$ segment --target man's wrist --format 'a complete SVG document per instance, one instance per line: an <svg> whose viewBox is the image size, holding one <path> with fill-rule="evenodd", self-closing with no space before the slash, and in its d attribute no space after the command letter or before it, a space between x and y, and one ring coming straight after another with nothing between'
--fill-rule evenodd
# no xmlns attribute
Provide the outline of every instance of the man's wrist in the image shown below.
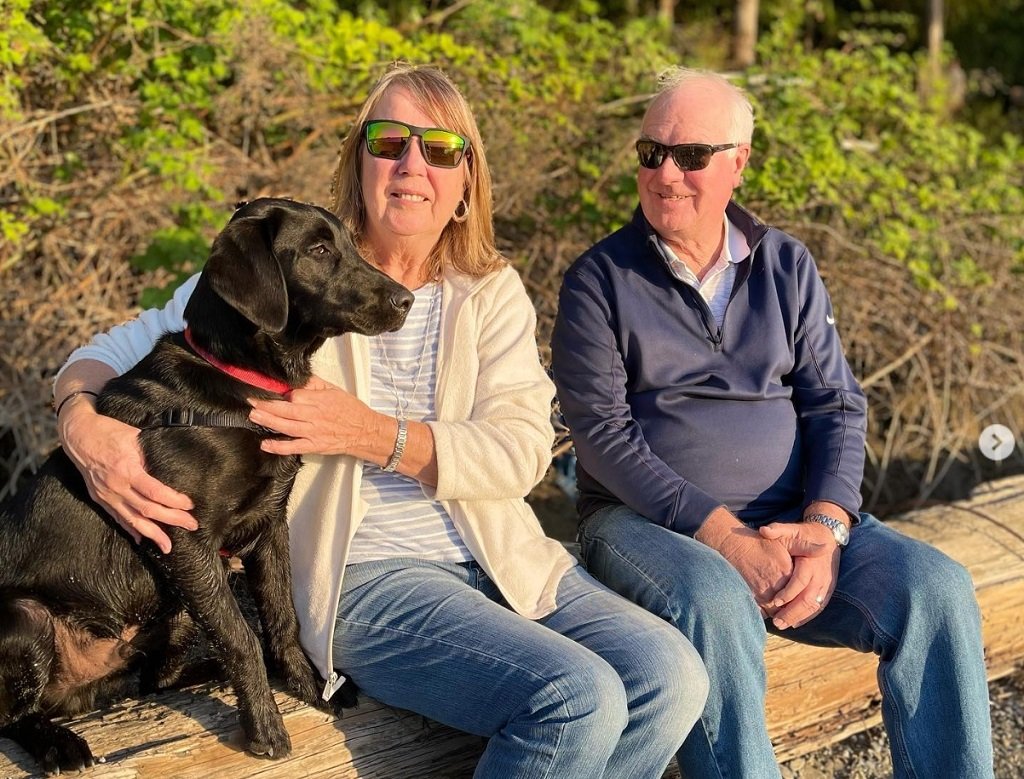
<svg viewBox="0 0 1024 779"><path fill-rule="evenodd" d="M856 514L850 514L842 505L826 500L818 499L810 502L804 507L803 516L805 517L815 514L823 514L841 522L850 530L858 521Z"/></svg>
<svg viewBox="0 0 1024 779"><path fill-rule="evenodd" d="M825 513L809 513L804 515L803 520L806 523L815 523L820 524L829 529L839 548L845 548L849 541L850 534L848 524L840 519Z"/></svg>
<svg viewBox="0 0 1024 779"><path fill-rule="evenodd" d="M709 514L705 521L694 534L694 539L713 549L720 551L734 532L739 529L746 529L745 525L724 506L720 506Z"/></svg>

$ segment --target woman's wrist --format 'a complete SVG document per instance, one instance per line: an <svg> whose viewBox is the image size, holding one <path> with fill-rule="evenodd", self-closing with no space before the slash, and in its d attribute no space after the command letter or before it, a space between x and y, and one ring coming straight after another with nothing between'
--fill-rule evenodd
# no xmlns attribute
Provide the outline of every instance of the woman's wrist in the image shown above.
<svg viewBox="0 0 1024 779"><path fill-rule="evenodd" d="M386 464L392 453L397 434L398 422L396 418L366 407L365 414L361 420L354 416L349 421L343 436L338 442L340 446L334 451L350 455L382 467Z"/></svg>
<svg viewBox="0 0 1024 779"><path fill-rule="evenodd" d="M398 418L382 413L375 413L374 429L367 440L368 447L373 447L366 458L384 469L393 457L400 433L401 422ZM406 437L408 433L406 428Z"/></svg>
<svg viewBox="0 0 1024 779"><path fill-rule="evenodd" d="M67 440L67 433L74 424L88 416L96 416L98 412L95 407L96 393L89 391L74 391L62 399L58 405L57 422L58 439L63 446Z"/></svg>
<svg viewBox="0 0 1024 779"><path fill-rule="evenodd" d="M395 441L392 452L382 469L387 472L392 472L396 471L401 461L404 454L407 442L408 428L406 420L402 419L397 419L397 429Z"/></svg>
<svg viewBox="0 0 1024 779"><path fill-rule="evenodd" d="M98 396L98 392L86 389L76 389L65 394L61 400L55 402L55 416L59 419L64 408L76 402L84 396L93 398L93 403Z"/></svg>

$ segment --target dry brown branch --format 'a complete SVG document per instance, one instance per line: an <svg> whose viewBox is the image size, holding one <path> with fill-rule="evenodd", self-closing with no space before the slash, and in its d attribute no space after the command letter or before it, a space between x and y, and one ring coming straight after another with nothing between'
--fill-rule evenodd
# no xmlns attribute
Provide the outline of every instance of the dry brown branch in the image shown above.
<svg viewBox="0 0 1024 779"><path fill-rule="evenodd" d="M644 93L644 94L629 96L610 101L597 106L594 112L599 115L606 115L613 114L624 108L633 109L635 106L644 104L651 100L655 93Z"/></svg>
<svg viewBox="0 0 1024 779"><path fill-rule="evenodd" d="M863 389L869 388L875 384L880 380L912 358L931 341L934 336L934 332L929 332L898 357L880 368L864 379L860 383Z"/></svg>
<svg viewBox="0 0 1024 779"><path fill-rule="evenodd" d="M96 111L120 104L129 105L124 101L106 100L101 102L77 106L57 112L48 112L38 118L17 124L10 130L0 135L0 143L18 134L31 131L33 132L64 119L89 111Z"/></svg>
<svg viewBox="0 0 1024 779"><path fill-rule="evenodd" d="M399 26L398 30L403 33L407 34L416 30L422 27L431 26L440 26L448 18L453 15L472 4L475 0L457 0L452 5L435 12L420 20L405 23Z"/></svg>

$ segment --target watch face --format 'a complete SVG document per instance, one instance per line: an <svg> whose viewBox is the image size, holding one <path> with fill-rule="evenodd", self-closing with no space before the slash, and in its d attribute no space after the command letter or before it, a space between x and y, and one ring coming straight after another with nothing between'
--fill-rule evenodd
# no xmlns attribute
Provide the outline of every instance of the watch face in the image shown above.
<svg viewBox="0 0 1024 779"><path fill-rule="evenodd" d="M834 532L836 539L840 546L847 546L849 539L849 532L845 525L842 522L836 521L836 527L834 528Z"/></svg>

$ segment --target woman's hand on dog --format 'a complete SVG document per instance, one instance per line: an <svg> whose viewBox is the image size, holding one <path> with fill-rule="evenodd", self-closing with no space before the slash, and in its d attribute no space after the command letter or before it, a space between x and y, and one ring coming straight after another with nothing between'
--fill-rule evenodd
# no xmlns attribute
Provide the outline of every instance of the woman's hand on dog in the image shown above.
<svg viewBox="0 0 1024 779"><path fill-rule="evenodd" d="M99 414L89 404L83 403L65 413L61 431L63 448L83 476L90 494L138 544L144 537L150 539L166 554L171 550L171 540L161 525L168 525L194 530L199 526L189 511L193 506L191 499L155 479L146 472L143 455L138 440L139 429Z"/></svg>
<svg viewBox="0 0 1024 779"><path fill-rule="evenodd" d="M346 454L383 467L395 453L399 424L396 418L377 412L350 393L314 375L305 387L291 391L287 400L261 400L250 398L249 402L253 408L249 418L255 423L290 437L286 439L265 439L260 446L264 451L279 455L312 454ZM428 425L420 421L408 420L406 445L397 467L397 471L430 487L438 484L437 460L433 433Z"/></svg>
<svg viewBox="0 0 1024 779"><path fill-rule="evenodd" d="M252 422L285 435L290 439L267 439L261 444L264 451L282 455L303 454L349 454L368 459L374 459L368 449L380 449L377 459L386 459L391 450L385 433L388 417L375 411L352 394L314 375L305 387L291 391L286 401L249 399L253 409L249 417Z"/></svg>

